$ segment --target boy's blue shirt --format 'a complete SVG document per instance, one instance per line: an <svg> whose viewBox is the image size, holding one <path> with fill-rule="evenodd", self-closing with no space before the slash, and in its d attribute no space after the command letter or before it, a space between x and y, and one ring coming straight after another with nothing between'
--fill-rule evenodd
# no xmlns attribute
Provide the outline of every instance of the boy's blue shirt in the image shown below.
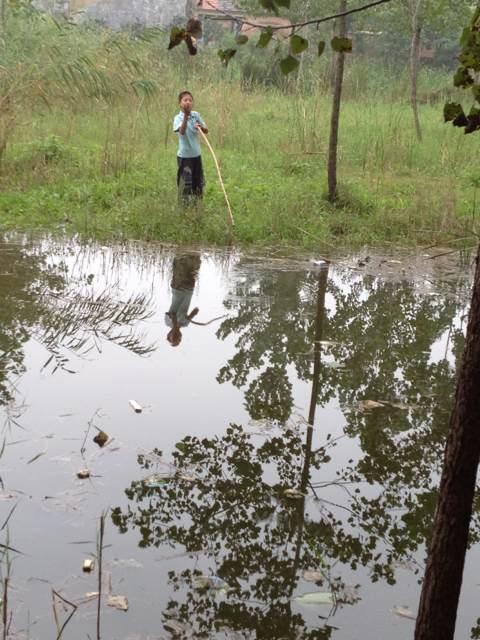
<svg viewBox="0 0 480 640"><path fill-rule="evenodd" d="M187 123L187 127L184 135L180 135L179 130L184 118L184 114L181 110L174 118L173 127L174 132L178 132L179 142L179 146L177 154L179 158L193 158L201 155L201 150L199 138L199 134L195 126L197 123L204 127L206 127L205 123L199 113L195 111L191 112Z"/></svg>

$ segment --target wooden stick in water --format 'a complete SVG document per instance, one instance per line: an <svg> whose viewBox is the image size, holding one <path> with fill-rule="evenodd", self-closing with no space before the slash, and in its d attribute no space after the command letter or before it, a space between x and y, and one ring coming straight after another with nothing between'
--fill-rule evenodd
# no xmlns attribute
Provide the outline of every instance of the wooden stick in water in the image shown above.
<svg viewBox="0 0 480 640"><path fill-rule="evenodd" d="M226 191L222 177L220 169L219 164L214 151L207 137L199 127L198 130L210 151L214 161L220 182L223 192L227 206L229 214L229 222L231 226L234 226L234 220L232 211Z"/></svg>

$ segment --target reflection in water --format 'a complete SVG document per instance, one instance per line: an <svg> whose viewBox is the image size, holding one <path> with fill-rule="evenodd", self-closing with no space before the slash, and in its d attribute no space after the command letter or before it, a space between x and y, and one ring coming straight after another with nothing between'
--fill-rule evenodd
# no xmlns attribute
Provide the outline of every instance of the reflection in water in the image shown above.
<svg viewBox="0 0 480 640"><path fill-rule="evenodd" d="M145 336L136 330L137 324L150 318L153 312L151 295L135 293L121 298L114 282L96 288L93 274L79 279L71 276L65 263L51 263L46 256L27 243L18 244L0 242L0 294L2 301L0 312L0 406L13 401L13 383L24 371L24 356L23 345L29 340L36 340L50 353L42 368L50 367L53 373L59 368L73 374L70 362L72 356L85 357L92 351L100 352L102 341L110 342L141 356L149 355L155 348L153 344L148 344Z"/></svg>
<svg viewBox="0 0 480 640"><path fill-rule="evenodd" d="M206 322L195 321L194 318L198 315L199 311L198 306L189 312L191 301L197 280L201 264L200 254L191 252L189 253L177 252L173 259L171 290L172 298L169 311L165 313L165 322L167 326L171 328L167 335L167 341L174 347L178 346L182 340L182 334L181 329L192 324L200 326L206 326L225 317L225 316L216 317Z"/></svg>
<svg viewBox="0 0 480 640"><path fill-rule="evenodd" d="M194 558L191 565L169 573L172 595L163 614L164 628L175 629L179 637L226 637L237 632L241 638L329 638L335 635L334 615L342 607L355 604L361 595L350 576L362 566L371 580L394 584L399 565L419 575L422 565L421 552L429 534L455 372L448 354L459 355L463 338L456 301L417 294L409 283L388 283L366 277L347 284L337 277L328 281L328 268L300 278L295 272L253 273L235 285L227 306L236 313L223 322L217 334L222 339L235 334L237 351L219 373L219 382L231 381L245 391L246 406L252 418L270 425L261 435L251 433L232 423L221 437L199 439L190 435L177 443L170 471L163 484L154 486L147 480L133 481L127 492L129 507L113 509L112 519L122 533L131 528L140 532L140 547L164 545L181 548ZM358 455L339 468L331 459L337 441L316 420L317 409L338 398L346 421L345 434L361 447ZM300 378L311 383L307 420L292 424L293 397L288 368L294 366ZM150 470L165 465L158 452L138 458L142 468ZM311 612L301 607L308 598L320 604ZM472 540L478 539L478 521L473 529Z"/></svg>
<svg viewBox="0 0 480 640"><path fill-rule="evenodd" d="M46 250L25 243L1 245L0 403L11 400L10 380L23 371L32 339L48 349L50 374L57 367L74 370L73 357L85 358L78 376L53 376L76 396L82 395L86 378L95 377L97 359L104 365L97 377L115 445L93 461L104 480L94 482L83 520L89 525L106 504L119 504L125 476L139 478L132 465L132 451L138 456L140 478L133 481L126 492L128 501L112 511L119 532L132 532L120 542L109 527L114 553L135 555L130 545L137 537L140 565L137 582L132 572L125 580L135 628L111 628L110 637L158 635L156 612L161 606L163 627L175 638L353 638L352 622L367 614L373 598L391 591L383 588L408 572L408 587L414 591L421 572L425 541L428 539L457 360L463 346L462 286L448 283L448 296L410 282L392 282L330 266L306 272L303 266L287 262L277 268L240 257L227 282L225 267L202 255L201 317L205 309L222 314L222 298L229 315L214 328L199 330L193 351L187 343L181 349L192 360L188 370L163 340L156 351L141 329L156 335L166 309L170 336L178 343L187 325L200 324L190 309L201 266L199 253L77 247L49 258ZM10 469L6 480L33 497L51 492L44 487L45 473L55 486L76 481L52 466L71 456L69 435L76 440L91 406L72 420L62 416L62 436L48 441L57 450L38 458L38 452L47 450L32 442L33 451L13 460L16 448L7 448ZM141 416L142 430L132 429L132 414L123 407L126 390L155 396L159 378L169 392ZM375 624L383 618L375 611L365 636L401 638L388 610L381 632ZM54 405L38 427L40 435L60 410L51 376L43 376L46 404ZM169 388L172 367L186 377L179 395L173 382ZM71 524L60 521L58 539L71 542ZM88 358L106 342L128 350L104 350L98 358ZM29 414L29 427L36 428L39 404ZM170 550L156 564L155 547L161 545ZM78 597L91 590L74 577ZM23 472L34 463L36 486L28 486L32 474ZM478 515L472 529L472 542L479 541ZM34 351L39 367L46 361L43 349ZM185 394L185 387L201 386L197 395ZM61 565L56 544L51 563ZM153 585L169 581L161 593ZM78 617L78 637L86 631ZM17 528L28 539L29 526ZM152 354L148 362L132 356ZM76 540L88 540L91 530Z"/></svg>
<svg viewBox="0 0 480 640"><path fill-rule="evenodd" d="M189 313L189 309L193 293L201 262L199 253L178 253L173 260L173 271L171 284L172 300L169 310L165 315L165 321L167 326L171 328L167 335L167 339L171 346L175 347L179 345L182 339L181 328L187 327L200 310L196 307Z"/></svg>

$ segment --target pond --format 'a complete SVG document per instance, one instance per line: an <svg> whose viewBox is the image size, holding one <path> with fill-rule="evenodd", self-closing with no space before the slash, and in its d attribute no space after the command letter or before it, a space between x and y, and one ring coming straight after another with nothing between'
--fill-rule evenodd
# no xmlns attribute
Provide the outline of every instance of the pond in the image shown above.
<svg viewBox="0 0 480 640"><path fill-rule="evenodd" d="M139 244L87 244L71 239L11 235L0 240L0 417L2 428L0 471L0 530L3 607L9 637L136 640L178 638L396 640L412 638L418 598L458 363L462 352L471 285L471 259L453 252L331 255L328 262L307 257L249 255L233 249L224 251ZM480 526L475 514L457 627L457 638L478 637L478 564Z"/></svg>

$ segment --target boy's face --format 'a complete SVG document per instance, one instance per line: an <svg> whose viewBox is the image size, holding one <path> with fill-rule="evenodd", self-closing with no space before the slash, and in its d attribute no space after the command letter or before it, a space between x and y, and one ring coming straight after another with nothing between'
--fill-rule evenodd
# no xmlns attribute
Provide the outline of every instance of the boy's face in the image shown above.
<svg viewBox="0 0 480 640"><path fill-rule="evenodd" d="M193 98L191 95L187 94L183 96L182 97L180 101L180 107L182 111L187 113L191 112L193 105Z"/></svg>

